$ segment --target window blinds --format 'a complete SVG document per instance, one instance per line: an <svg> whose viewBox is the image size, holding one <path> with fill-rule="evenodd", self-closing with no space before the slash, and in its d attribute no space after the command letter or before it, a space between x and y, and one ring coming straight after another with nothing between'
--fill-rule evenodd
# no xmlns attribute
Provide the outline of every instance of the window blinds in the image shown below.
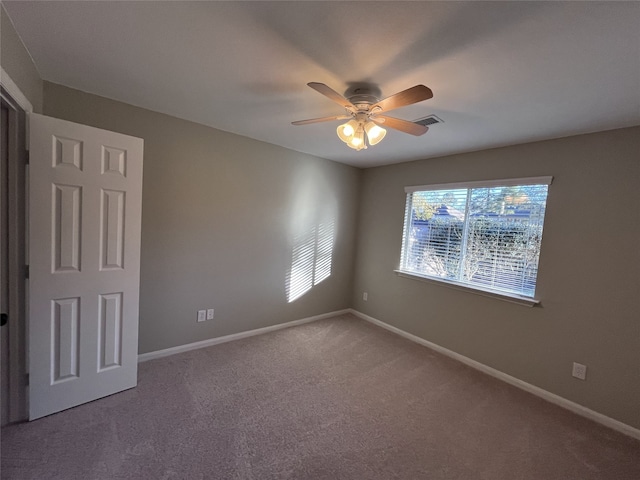
<svg viewBox="0 0 640 480"><path fill-rule="evenodd" d="M484 290L503 292L534 298L548 188L550 177L536 177L537 183L523 179L519 182L505 181L500 185L490 181L483 185L477 182L465 188L448 188L442 185L431 187L408 187L403 244L400 270L406 272L462 284Z"/></svg>

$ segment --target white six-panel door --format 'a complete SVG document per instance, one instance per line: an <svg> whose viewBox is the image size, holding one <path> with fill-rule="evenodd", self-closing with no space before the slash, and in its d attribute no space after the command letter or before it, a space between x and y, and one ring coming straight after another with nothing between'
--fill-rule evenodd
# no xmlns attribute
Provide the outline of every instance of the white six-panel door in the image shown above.
<svg viewBox="0 0 640 480"><path fill-rule="evenodd" d="M31 420L133 387L137 384L137 363L143 143L141 139L30 113L29 240L29 416Z"/></svg>

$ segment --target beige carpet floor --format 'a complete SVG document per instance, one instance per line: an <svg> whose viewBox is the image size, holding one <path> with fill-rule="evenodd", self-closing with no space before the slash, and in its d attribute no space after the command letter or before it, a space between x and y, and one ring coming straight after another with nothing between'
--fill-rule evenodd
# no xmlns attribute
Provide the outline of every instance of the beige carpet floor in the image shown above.
<svg viewBox="0 0 640 480"><path fill-rule="evenodd" d="M10 426L1 431L1 477L8 479L155 479L443 479L640 480L640 442L603 427L356 318L348 315L147 362L140 365L139 387L34 422Z"/></svg>

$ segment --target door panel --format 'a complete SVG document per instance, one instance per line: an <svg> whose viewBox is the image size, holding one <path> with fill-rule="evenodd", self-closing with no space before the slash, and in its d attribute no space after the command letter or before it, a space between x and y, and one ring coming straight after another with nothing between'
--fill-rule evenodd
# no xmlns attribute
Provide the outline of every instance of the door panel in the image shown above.
<svg viewBox="0 0 640 480"><path fill-rule="evenodd" d="M38 115L30 114L30 184L29 233L30 249L29 350L30 372L30 420L136 386L137 380L137 352L141 204L143 143L141 139Z"/></svg>

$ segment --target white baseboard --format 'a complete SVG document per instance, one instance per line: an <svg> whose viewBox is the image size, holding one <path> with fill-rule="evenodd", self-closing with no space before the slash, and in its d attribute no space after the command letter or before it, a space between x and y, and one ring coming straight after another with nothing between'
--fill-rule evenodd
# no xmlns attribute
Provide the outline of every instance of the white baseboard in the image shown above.
<svg viewBox="0 0 640 480"><path fill-rule="evenodd" d="M395 327L353 309L349 309L350 313L360 318L433 350L491 376L530 393L579 415L594 421L624 434L640 440L640 430L557 395L512 376L464 356Z"/></svg>
<svg viewBox="0 0 640 480"><path fill-rule="evenodd" d="M296 320L280 324L214 338L192 343L155 351L141 354L138 355L138 363L147 361L197 349L237 340L295 326L344 314L350 313L351 309L345 309Z"/></svg>

